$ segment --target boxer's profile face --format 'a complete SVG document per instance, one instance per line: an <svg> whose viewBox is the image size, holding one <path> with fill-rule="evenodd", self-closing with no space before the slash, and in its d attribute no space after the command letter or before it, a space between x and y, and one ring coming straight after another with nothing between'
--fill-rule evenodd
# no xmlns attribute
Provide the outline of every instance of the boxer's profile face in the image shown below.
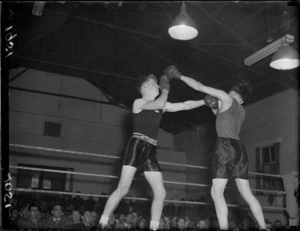
<svg viewBox="0 0 300 231"><path fill-rule="evenodd" d="M142 88L142 92L144 91L148 93L153 94L155 98L159 93L159 87L157 83L157 81L152 78L149 78L148 80L143 83Z"/></svg>

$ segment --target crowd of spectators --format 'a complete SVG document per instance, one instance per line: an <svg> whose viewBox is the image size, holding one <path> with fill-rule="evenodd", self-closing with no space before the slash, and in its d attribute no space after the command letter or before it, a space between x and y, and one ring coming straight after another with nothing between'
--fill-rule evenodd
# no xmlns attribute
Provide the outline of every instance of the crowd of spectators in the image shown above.
<svg viewBox="0 0 300 231"><path fill-rule="evenodd" d="M11 229L48 229L93 230L99 229L98 223L104 207L107 198L103 193L103 197L99 197L96 201L92 196L85 200L79 196L70 197L64 196L57 198L42 197L34 198L29 198L23 195L15 200L14 205L10 210L9 223ZM214 230L218 229L218 223L213 206L194 205L181 203L166 203L164 207L163 214L160 221L160 230ZM129 200L122 200L119 206L111 216L109 220L109 225L104 229L109 230L147 230L150 222L150 214L151 200L147 201ZM256 230L258 226L250 213L246 210L230 209L229 214L229 225L231 230ZM279 220L275 221L274 224L266 220L269 230L280 230L289 228Z"/></svg>

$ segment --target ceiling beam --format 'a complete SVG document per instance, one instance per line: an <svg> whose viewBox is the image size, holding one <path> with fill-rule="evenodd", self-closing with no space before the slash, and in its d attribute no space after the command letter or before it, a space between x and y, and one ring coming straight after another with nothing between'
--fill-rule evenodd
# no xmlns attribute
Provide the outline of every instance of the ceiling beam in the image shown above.
<svg viewBox="0 0 300 231"><path fill-rule="evenodd" d="M107 23L94 20L79 16L68 14L61 12L51 10L47 10L63 16L68 16L68 17L73 19L80 20L91 23L103 26L114 29L129 33L145 36L153 39L164 40L164 38L160 36L158 36L144 32L120 26L114 25Z"/></svg>
<svg viewBox="0 0 300 231"><path fill-rule="evenodd" d="M167 12L163 6L162 7L161 1L158 1L159 6L162 11L166 16L169 20L170 22L171 24L173 20L169 13Z"/></svg>
<svg viewBox="0 0 300 231"><path fill-rule="evenodd" d="M253 15L249 16L243 20L238 22L238 23L234 25L232 29L235 30L237 28L241 25L242 25L246 22L254 17L259 13L264 10L262 9L264 8L258 8L260 9L256 11ZM213 70L219 66L222 62L216 62L216 63L209 68L208 68L201 73L200 74L200 75L204 75L208 73L209 71ZM226 34L224 34L222 35L213 42L215 42L216 41L220 41L224 36L225 38Z"/></svg>
<svg viewBox="0 0 300 231"><path fill-rule="evenodd" d="M212 53L198 47L194 47L194 49L195 49L202 52L207 53L207 54L217 58L224 61L226 63L232 64L232 65L237 67L238 68L249 71L259 76L261 76L274 82L280 83L280 84L289 88L297 89L298 86L293 84L287 84L286 82L276 79L275 80L273 76L269 76L261 73L262 72L257 71L252 68L245 67L244 65L240 64L230 60L218 55Z"/></svg>
<svg viewBox="0 0 300 231"><path fill-rule="evenodd" d="M254 17L264 9L262 8L259 9L259 10L255 12L252 16L247 17L245 20L241 21L232 28L234 29L245 23L245 22ZM223 63L224 62L217 62L212 66L201 73L198 75L201 76L205 75L210 71L216 69L219 65ZM280 30L280 29L285 26L282 25L282 26L276 28L274 27L271 31L270 33L272 33L276 31L276 30ZM262 38L264 36L262 35L257 38L256 38L254 42ZM218 37L216 41L222 40L220 39L226 35ZM292 22L296 19L294 18L296 17L292 18L290 22ZM266 77L265 75L261 73L256 71L258 73L260 73L260 75ZM225 59L231 59L232 55ZM241 51L239 50L232 56L235 56L237 52ZM269 78L269 80L275 81L274 80ZM221 59L220 61L225 61ZM282 81L279 82L282 84ZM218 84L218 86L220 85L222 84ZM285 86L287 85L285 84L284 84ZM288 85L289 87L291 86L289 85ZM253 69L248 69L251 70ZM210 52L209 54L211 54ZM216 58L218 58L217 56ZM226 82L225 80L224 82Z"/></svg>
<svg viewBox="0 0 300 231"><path fill-rule="evenodd" d="M253 18L254 18L265 9L261 7L262 8L260 8L251 15L245 18L241 21L240 21L236 24L233 26L231 30L233 31L235 30L242 25L246 24L244 23ZM214 40L214 42L220 41L223 38L228 34L224 33L223 34Z"/></svg>
<svg viewBox="0 0 300 231"><path fill-rule="evenodd" d="M66 14L62 16L64 17L57 18L57 17L53 19L53 12L55 12L51 10L47 10L50 14L44 13L42 20L42 21L47 22L51 22L51 26L47 25L46 27L43 27L44 32L36 34L37 32L36 30L35 33L36 36L34 37L29 41L25 44L19 48L21 50L25 48L29 45L38 40L44 37L60 27L65 23L67 19L69 14L65 13ZM70 14L73 9L74 10L71 6L71 8L67 8ZM46 10L46 8L44 9ZM39 25L41 25L40 23Z"/></svg>
<svg viewBox="0 0 300 231"><path fill-rule="evenodd" d="M69 65L63 64L55 62L42 60L38 59L32 58L27 57L14 54L13 58L30 61L34 62L41 63L49 65L60 66L58 67L68 68L76 70L90 72L96 74L105 75L103 76L108 76L121 79L133 80L135 81L138 79L127 76L121 75L120 75L113 73L105 72L91 69L78 67L79 66Z"/></svg>
<svg viewBox="0 0 300 231"><path fill-rule="evenodd" d="M150 50L154 52L160 57L165 60L170 64L168 65L173 65L177 66L175 65L180 66L176 64L178 63L176 63L168 57L162 54L162 52L157 49L158 48L152 46L138 38L134 37L132 38L134 38L139 42L150 49ZM184 69L183 70L184 72Z"/></svg>
<svg viewBox="0 0 300 231"><path fill-rule="evenodd" d="M223 23L215 17L210 13L205 10L201 5L197 4L196 5L196 6L199 10L213 21L224 29L235 37L241 42L252 50L254 51L256 48L253 46L246 40L237 33L228 27Z"/></svg>
<svg viewBox="0 0 300 231"><path fill-rule="evenodd" d="M127 62L132 68L136 73L138 76L142 76L141 75L137 68L136 67L129 59L121 48L118 49L121 51L122 55L125 59Z"/></svg>
<svg viewBox="0 0 300 231"><path fill-rule="evenodd" d="M14 90L22 91L27 92L39 94L48 95L65 98L73 99L78 100L91 102L96 103L112 105L120 107L124 109L129 109L127 107L122 105L123 104L117 104L109 102L98 100L91 99L87 98L80 97L68 95L57 93L47 92L33 89L29 89L25 88L15 87L10 86L7 88Z"/></svg>
<svg viewBox="0 0 300 231"><path fill-rule="evenodd" d="M13 77L9 79L9 82L11 82L20 76L28 70L26 67L25 69L21 71L21 72L17 74Z"/></svg>

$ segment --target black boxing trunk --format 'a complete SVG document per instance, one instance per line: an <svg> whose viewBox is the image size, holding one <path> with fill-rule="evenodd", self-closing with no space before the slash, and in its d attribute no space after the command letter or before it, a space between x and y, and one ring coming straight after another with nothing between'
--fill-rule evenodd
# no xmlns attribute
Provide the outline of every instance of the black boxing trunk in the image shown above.
<svg viewBox="0 0 300 231"><path fill-rule="evenodd" d="M216 178L230 179L231 178L236 179L234 178L248 179L248 159L245 147L240 140L232 139L230 138L218 137L216 142L215 149L215 155L213 161L213 179Z"/></svg>
<svg viewBox="0 0 300 231"><path fill-rule="evenodd" d="M125 153L123 160L123 165L128 165L137 168L138 173L142 173L145 171L150 171L161 172L161 169L158 163L156 155L156 141L146 136L141 135L143 134L138 134L136 137L135 134L134 134L129 141L126 148Z"/></svg>

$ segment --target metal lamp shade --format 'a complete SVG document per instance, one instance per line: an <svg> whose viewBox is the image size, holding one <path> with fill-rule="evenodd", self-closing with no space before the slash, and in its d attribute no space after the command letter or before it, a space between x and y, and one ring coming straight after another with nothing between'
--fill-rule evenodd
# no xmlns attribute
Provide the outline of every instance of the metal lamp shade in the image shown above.
<svg viewBox="0 0 300 231"><path fill-rule="evenodd" d="M270 63L270 66L275 69L282 70L286 70L293 69L299 66L299 56L297 51L292 47L287 44L285 44L274 54Z"/></svg>
<svg viewBox="0 0 300 231"><path fill-rule="evenodd" d="M195 22L191 19L187 13L186 7L184 3L181 8L181 12L180 13L173 21L171 26L168 31L171 37L178 40L189 40L194 38L198 35L198 31L197 31Z"/></svg>

